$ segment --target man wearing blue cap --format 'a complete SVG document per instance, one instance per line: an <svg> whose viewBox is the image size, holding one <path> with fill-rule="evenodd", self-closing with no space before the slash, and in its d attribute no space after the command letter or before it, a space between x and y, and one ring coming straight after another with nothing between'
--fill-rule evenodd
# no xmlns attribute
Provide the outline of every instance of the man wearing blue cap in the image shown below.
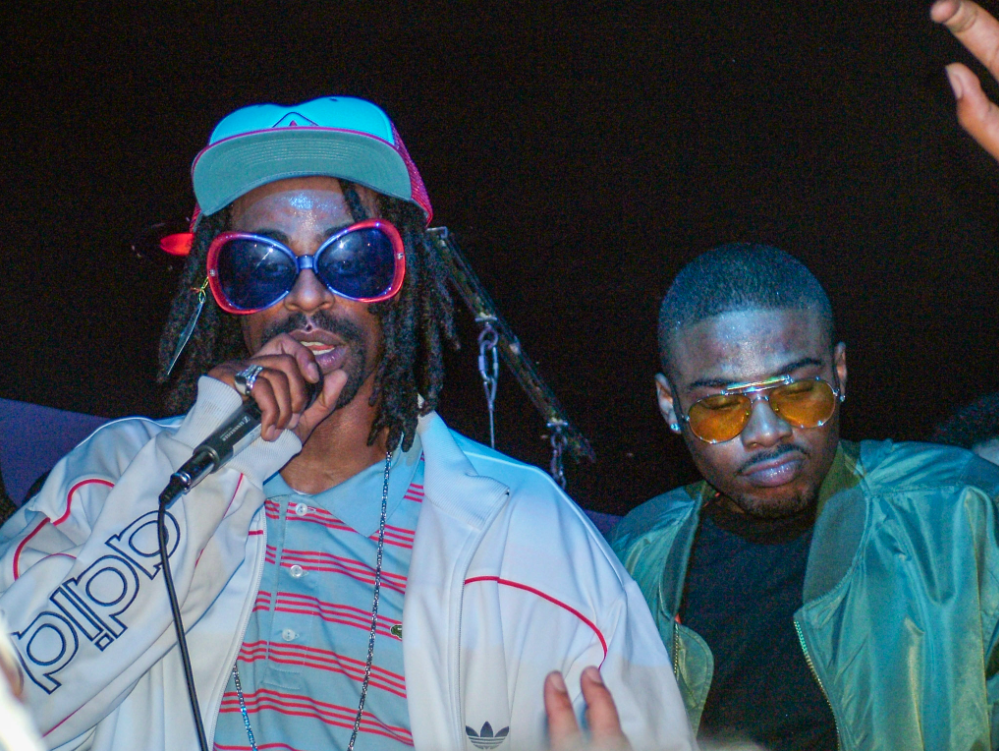
<svg viewBox="0 0 999 751"><path fill-rule="evenodd" d="M443 379L441 346L454 340L450 297L425 231L432 210L420 177L389 118L372 104L352 98L324 98L292 107L265 105L241 109L221 121L192 167L200 213L190 240L189 258L160 349L164 380L175 369L169 403L184 416L164 421L125 419L99 430L58 464L41 490L0 533L0 603L25 669L28 700L50 747L108 749L193 749L198 743L160 568L155 530L156 499L174 470L245 400L254 400L262 412L260 438L169 508L167 547L184 621L205 736L217 749L314 748L534 749L547 746L546 703L554 742L567 741L586 698L616 696L623 730L636 748L690 748L690 732L665 651L638 589L582 514L544 474L452 433L434 412ZM591 708L590 725L616 743L614 711L603 701Z"/></svg>

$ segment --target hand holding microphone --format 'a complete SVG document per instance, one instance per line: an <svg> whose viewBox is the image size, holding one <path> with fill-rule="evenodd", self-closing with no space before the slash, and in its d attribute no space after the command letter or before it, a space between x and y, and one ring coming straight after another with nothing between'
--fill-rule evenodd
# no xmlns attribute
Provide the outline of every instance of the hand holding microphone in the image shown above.
<svg viewBox="0 0 999 751"><path fill-rule="evenodd" d="M275 440L284 429L292 429L304 444L316 426L332 412L347 378L339 369L325 379L311 352L286 334L273 339L247 363L227 362L213 369L208 375L232 386L247 400L194 450L191 458L175 472L160 498L161 503L168 504L197 485L209 474L218 470L258 436L270 441Z"/></svg>
<svg viewBox="0 0 999 751"><path fill-rule="evenodd" d="M316 426L332 413L347 376L341 371L334 371L324 379L311 351L292 337L282 334L270 340L248 361L237 361L222 363L207 374L240 390L235 377L253 366L260 368L246 386L245 392L260 408L260 435L267 441L275 440L285 428L293 430L304 445Z"/></svg>
<svg viewBox="0 0 999 751"><path fill-rule="evenodd" d="M160 495L156 521L163 578L168 595L200 748L208 749L207 740L201 717L179 603L170 566L166 511L174 501L224 464L259 435L266 440L276 440L283 430L292 429L304 444L318 424L334 410L348 376L340 369L324 378L311 351L288 335L282 334L269 341L249 362L229 362L214 368L208 375L237 388L246 401L225 420L223 424L195 449L190 459L171 475L169 482Z"/></svg>

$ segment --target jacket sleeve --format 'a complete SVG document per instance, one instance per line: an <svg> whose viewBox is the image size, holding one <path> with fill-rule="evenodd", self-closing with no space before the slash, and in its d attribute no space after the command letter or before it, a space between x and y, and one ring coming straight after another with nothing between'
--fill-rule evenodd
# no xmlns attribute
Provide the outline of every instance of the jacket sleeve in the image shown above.
<svg viewBox="0 0 999 751"><path fill-rule="evenodd" d="M138 680L175 644L175 634L160 568L156 520L158 497L173 471L191 456L192 450L240 404L239 395L225 384L204 376L199 382L197 403L176 427L139 419L122 420L102 428L57 463L41 491L0 529L0 607L27 676L27 701L47 742L69 748L86 747L93 727L121 703ZM173 504L166 515L171 568L186 628L196 623L241 563L251 520L263 502L262 483L301 449L301 443L287 430L274 443L257 440L223 468Z"/></svg>

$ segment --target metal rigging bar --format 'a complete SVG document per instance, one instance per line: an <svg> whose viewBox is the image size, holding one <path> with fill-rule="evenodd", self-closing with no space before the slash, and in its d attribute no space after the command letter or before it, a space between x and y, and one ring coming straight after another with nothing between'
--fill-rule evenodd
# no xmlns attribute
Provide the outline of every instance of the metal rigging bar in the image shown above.
<svg viewBox="0 0 999 751"><path fill-rule="evenodd" d="M518 339L500 315L488 294L446 227L438 227L427 230L445 264L450 280L477 321L488 320L498 335L497 347L504 360L531 401L541 414L549 430L557 432L571 456L578 462L585 458L595 462L595 454L589 442L582 433L569 419L554 393L541 378L533 362L526 356Z"/></svg>

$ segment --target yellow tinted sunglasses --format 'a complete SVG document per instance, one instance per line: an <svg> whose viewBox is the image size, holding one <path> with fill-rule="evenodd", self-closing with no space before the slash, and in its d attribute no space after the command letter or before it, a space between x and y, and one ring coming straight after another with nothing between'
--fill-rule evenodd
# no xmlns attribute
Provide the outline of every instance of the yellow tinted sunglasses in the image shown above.
<svg viewBox="0 0 999 751"><path fill-rule="evenodd" d="M749 422L754 402L765 400L776 415L793 426L800 428L813 428L823 426L834 415L837 398L841 398L839 390L820 377L799 379L784 375L761 381L728 385L721 393L703 398L692 404L685 415L678 410L678 418L687 423L694 436L708 443L721 443L737 437Z"/></svg>

